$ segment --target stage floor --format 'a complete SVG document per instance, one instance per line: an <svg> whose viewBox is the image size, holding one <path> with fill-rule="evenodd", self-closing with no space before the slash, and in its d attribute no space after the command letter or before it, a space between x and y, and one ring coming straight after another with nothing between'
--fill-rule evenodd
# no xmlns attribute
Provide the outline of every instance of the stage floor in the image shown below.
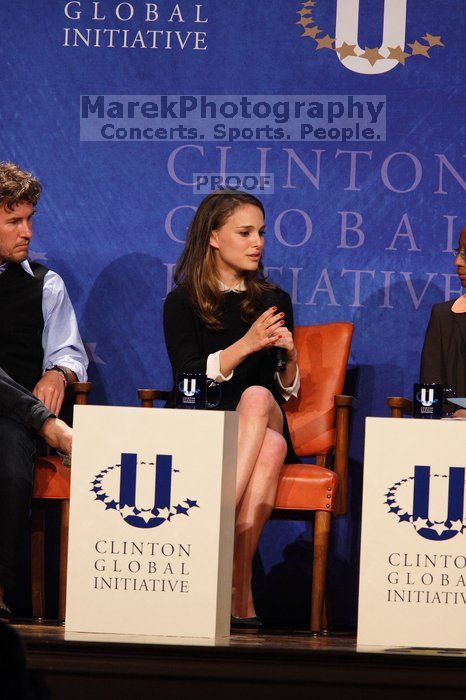
<svg viewBox="0 0 466 700"><path fill-rule="evenodd" d="M66 639L63 627L50 624L16 624L12 627L18 632L24 643L29 668L41 676L51 691L51 697L72 700L85 696L117 699L136 694L139 700L163 693L178 698L183 692L192 697L215 698L223 700L253 698L282 699L285 692L289 698L309 698L309 693L323 692L327 698L369 698L406 700L416 698L464 698L466 691L466 650L357 648L355 635L351 633L316 637L302 631L281 631L262 633L241 633L213 642L206 640L188 640L182 645L175 639L141 638L137 640L107 641L100 635L73 635L73 639Z"/></svg>

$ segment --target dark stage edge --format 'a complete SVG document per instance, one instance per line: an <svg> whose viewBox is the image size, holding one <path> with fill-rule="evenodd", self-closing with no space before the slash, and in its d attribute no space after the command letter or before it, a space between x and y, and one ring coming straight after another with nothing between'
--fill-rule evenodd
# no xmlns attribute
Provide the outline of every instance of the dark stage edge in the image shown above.
<svg viewBox="0 0 466 700"><path fill-rule="evenodd" d="M77 641L65 641L63 627L46 624L14 624L14 628L23 639L29 669L42 676L53 698L71 700L86 698L138 700L153 699L201 698L223 700L243 700L250 698L310 699L315 693L323 693L326 699L386 700L466 698L466 650L373 649L357 652L355 635L348 634L315 638L303 631L260 634L240 633L218 642L216 646L168 644L147 644Z"/></svg>

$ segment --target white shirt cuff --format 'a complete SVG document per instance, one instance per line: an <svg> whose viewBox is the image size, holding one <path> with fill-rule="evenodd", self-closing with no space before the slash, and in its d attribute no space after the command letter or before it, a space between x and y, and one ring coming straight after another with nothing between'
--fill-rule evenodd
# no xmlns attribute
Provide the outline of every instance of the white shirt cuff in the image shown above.
<svg viewBox="0 0 466 700"><path fill-rule="evenodd" d="M288 401L292 396L297 397L299 392L300 384L300 375L299 366L297 366L295 378L292 385L288 387L284 387L281 381L280 377L280 373L276 372L275 375L275 379L279 386L280 392L285 400Z"/></svg>
<svg viewBox="0 0 466 700"><path fill-rule="evenodd" d="M207 377L219 383L226 381L228 381L233 377L234 371L232 370L230 374L226 377L221 373L220 368L220 353L222 352L221 350L216 352L209 355L207 359L206 373Z"/></svg>
<svg viewBox="0 0 466 700"><path fill-rule="evenodd" d="M78 382L85 382L87 379L87 375L86 370L83 366L80 361L76 359L71 356L57 356L56 359L53 355L49 355L47 363L44 362L43 371L45 373L46 368L55 365L62 366L67 368L71 370L76 376Z"/></svg>

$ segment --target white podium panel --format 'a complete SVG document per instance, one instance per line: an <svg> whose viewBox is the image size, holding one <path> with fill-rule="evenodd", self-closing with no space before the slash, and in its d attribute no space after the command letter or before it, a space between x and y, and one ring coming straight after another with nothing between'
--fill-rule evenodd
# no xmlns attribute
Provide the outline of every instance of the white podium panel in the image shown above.
<svg viewBox="0 0 466 700"><path fill-rule="evenodd" d="M358 628L358 645L376 645L456 648L466 647L466 530L465 511L466 425L464 421L379 418L367 418L366 425Z"/></svg>
<svg viewBox="0 0 466 700"><path fill-rule="evenodd" d="M237 432L237 415L233 412L86 406L76 406L74 416L75 438L73 443L67 593L65 632L212 638L229 635L230 627L231 589L235 503Z"/></svg>

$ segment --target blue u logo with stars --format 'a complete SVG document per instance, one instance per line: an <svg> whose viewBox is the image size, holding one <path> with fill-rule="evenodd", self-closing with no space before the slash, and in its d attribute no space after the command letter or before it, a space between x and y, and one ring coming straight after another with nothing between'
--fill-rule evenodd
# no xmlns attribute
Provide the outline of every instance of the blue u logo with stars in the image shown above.
<svg viewBox="0 0 466 700"><path fill-rule="evenodd" d="M465 484L465 467L450 466L448 474L431 474L431 466L416 465L414 469L414 476L402 479L389 488L385 496L385 503L388 507L388 513L397 517L399 523L406 522L411 524L419 535L431 541L445 541L451 539L466 529L464 518ZM442 511L446 518L441 519L438 504L431 505L431 490L439 485L439 479L448 479L448 491L447 502L442 505Z"/></svg>
<svg viewBox="0 0 466 700"><path fill-rule="evenodd" d="M139 461L136 453L121 453L121 463L107 467L97 474L92 483L91 491L95 496L94 500L103 502L106 510L116 510L128 525L140 528L151 528L159 526L178 515L189 516L189 511L193 508L199 508L197 501L187 498L174 506L171 501L172 495L172 483L173 473L180 472L172 466L173 456L164 454L157 454L154 462ZM138 477L143 469L150 477L154 484L153 503L149 506L138 503Z"/></svg>

